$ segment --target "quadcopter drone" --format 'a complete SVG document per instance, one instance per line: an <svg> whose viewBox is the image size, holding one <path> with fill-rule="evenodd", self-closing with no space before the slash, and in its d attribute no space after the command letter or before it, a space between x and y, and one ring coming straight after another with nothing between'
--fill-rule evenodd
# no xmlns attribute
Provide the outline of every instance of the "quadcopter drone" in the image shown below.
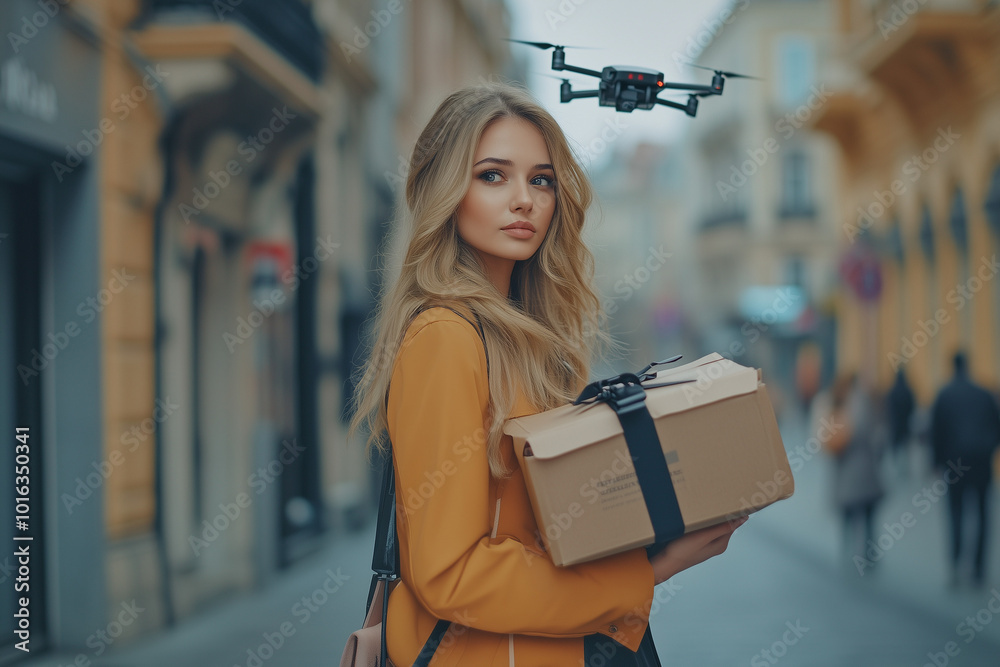
<svg viewBox="0 0 1000 667"><path fill-rule="evenodd" d="M722 95L726 77L756 79L756 77L690 64L694 67L714 72L712 83L707 85L665 82L663 73L651 69L638 67L608 66L599 71L566 64L564 48L574 48L554 44L510 39L509 41L529 45L544 50L553 49L551 68L556 71L567 71L600 78L598 90L572 90L570 80L563 78L560 90L561 103L567 103L574 99L598 97L600 106L613 106L619 112L630 113L636 109L649 110L657 104L681 110L691 117L696 116L700 97ZM657 98L665 90L691 91L685 104Z"/></svg>

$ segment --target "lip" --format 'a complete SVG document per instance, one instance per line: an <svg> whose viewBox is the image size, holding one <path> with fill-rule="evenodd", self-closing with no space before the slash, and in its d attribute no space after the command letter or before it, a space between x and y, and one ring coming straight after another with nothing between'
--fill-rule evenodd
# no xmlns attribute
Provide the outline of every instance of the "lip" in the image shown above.
<svg viewBox="0 0 1000 667"><path fill-rule="evenodd" d="M537 232L536 228L530 223L526 221L517 221L513 223L502 228L502 230L519 229L523 229L528 230L532 232Z"/></svg>

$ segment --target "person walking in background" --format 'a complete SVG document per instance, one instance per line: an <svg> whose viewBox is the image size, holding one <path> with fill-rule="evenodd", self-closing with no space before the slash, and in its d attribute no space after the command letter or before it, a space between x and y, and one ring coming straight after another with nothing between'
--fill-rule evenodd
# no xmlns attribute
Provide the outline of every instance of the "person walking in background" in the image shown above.
<svg viewBox="0 0 1000 667"><path fill-rule="evenodd" d="M972 577L975 585L983 585L985 578L985 550L988 520L988 496L992 475L992 459L1000 441L1000 410L995 399L989 392L973 383L968 374L966 355L960 351L954 355L954 378L941 391L934 402L931 413L930 436L935 474L947 482L951 527L951 583L956 586L959 581L963 540L964 509L967 502L972 501L975 540Z"/></svg>
<svg viewBox="0 0 1000 667"><path fill-rule="evenodd" d="M873 539L874 511L884 492L880 474L881 445L870 393L863 387L855 372L836 378L831 391L832 419L840 427L826 443L827 449L835 459L833 486L834 502L842 513L844 524L844 547L861 574L872 564L864 559L865 546ZM864 568L858 564L862 561L866 562Z"/></svg>
<svg viewBox="0 0 1000 667"><path fill-rule="evenodd" d="M908 471L910 450L908 446L911 438L911 420L915 405L915 399L902 367L897 370L894 383L886 397L886 403L893 456L901 474L905 476Z"/></svg>

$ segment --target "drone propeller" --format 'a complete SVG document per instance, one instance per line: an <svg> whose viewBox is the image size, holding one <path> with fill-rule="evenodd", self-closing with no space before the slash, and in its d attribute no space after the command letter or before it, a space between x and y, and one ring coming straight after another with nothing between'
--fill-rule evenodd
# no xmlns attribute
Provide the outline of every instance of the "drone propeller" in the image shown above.
<svg viewBox="0 0 1000 667"><path fill-rule="evenodd" d="M570 83L570 80L567 78L558 77L546 74L536 73L538 76L542 76L548 78L560 81L564 83Z"/></svg>
<svg viewBox="0 0 1000 667"><path fill-rule="evenodd" d="M716 95L716 93L710 92L690 92L688 93L682 93L671 95L658 95L659 98L682 98L695 97L702 98Z"/></svg>
<svg viewBox="0 0 1000 667"><path fill-rule="evenodd" d="M532 70L531 73L537 76L540 76L556 80L563 82L570 82L570 79L566 77L560 77L556 76L546 73ZM579 82L579 80L576 81Z"/></svg>
<svg viewBox="0 0 1000 667"><path fill-rule="evenodd" d="M733 72L724 71L687 62L689 66L713 72L729 78L742 78L746 79L763 80L759 77L741 74Z"/></svg>
<svg viewBox="0 0 1000 667"><path fill-rule="evenodd" d="M554 49L552 48L564 49L568 48L582 50L596 50L595 47L569 46L561 45L556 45L545 42L539 42L520 40L516 39L504 38L505 41L519 43L532 46L543 50Z"/></svg>

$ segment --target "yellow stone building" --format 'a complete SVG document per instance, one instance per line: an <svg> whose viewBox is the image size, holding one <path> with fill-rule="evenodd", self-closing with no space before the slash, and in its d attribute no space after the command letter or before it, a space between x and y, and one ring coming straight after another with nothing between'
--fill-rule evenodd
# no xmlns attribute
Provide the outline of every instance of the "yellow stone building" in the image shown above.
<svg viewBox="0 0 1000 667"><path fill-rule="evenodd" d="M400 162L440 98L461 85L508 70L505 4L438 0L416 3L331 0L13 0L0 4L0 24L12 50L0 58L0 356L19 377L0 384L0 427L28 426L41 452L32 480L39 502L34 530L50 539L38 544L38 599L34 653L43 648L90 655L87 639L130 600L145 610L123 629L122 640L194 614L219 597L259 585L318 546L329 530L363 522L371 509L368 467L358 442L346 442L344 417L361 329L379 287L376 256L388 245ZM0 662L18 654L11 641L0 645Z"/></svg>
<svg viewBox="0 0 1000 667"><path fill-rule="evenodd" d="M814 128L832 135L839 147L837 190L839 243L843 270L870 287L882 284L876 299L859 298L860 291L845 286L837 294L839 368L866 372L879 388L887 389L898 366L905 369L920 404L927 406L952 373L951 358L959 347L969 352L971 373L976 381L995 389L1000 383L1000 267L997 263L1000 235L1000 7L990 1L930 0L926 2L841 0L837 2L838 39L822 76L836 92L814 118Z"/></svg>

